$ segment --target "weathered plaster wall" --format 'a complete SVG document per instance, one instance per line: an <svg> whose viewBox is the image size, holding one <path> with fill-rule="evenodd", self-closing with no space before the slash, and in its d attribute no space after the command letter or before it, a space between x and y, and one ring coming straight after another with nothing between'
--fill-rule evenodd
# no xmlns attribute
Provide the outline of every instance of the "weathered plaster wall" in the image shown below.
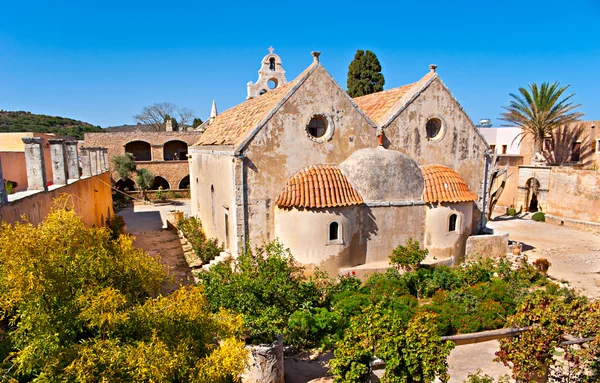
<svg viewBox="0 0 600 383"><path fill-rule="evenodd" d="M130 142L135 141L144 141L151 145L152 161L137 161L138 167L147 169L152 172L155 176L160 176L166 179L172 189L178 189L180 181L189 174L189 167L188 162L185 158L178 161L167 161L163 160L163 145L170 141L182 141L188 143L188 151L194 143L198 141L202 133L195 131L162 131L158 132L130 132L98 133L86 133L84 143L80 146L91 147L103 147L108 148L109 159L116 156L125 154L125 145ZM115 172L111 161L110 166L113 180L118 180L118 176Z"/></svg>
<svg viewBox="0 0 600 383"><path fill-rule="evenodd" d="M0 152L0 159L2 163L4 180L16 181L18 185L15 191L27 190L27 184L28 186L27 178L25 156L24 152Z"/></svg>
<svg viewBox="0 0 600 383"><path fill-rule="evenodd" d="M473 261L480 257L487 258L497 259L505 256L508 251L508 247L509 233L497 233L495 234L470 236L466 242L466 255L465 257L467 261Z"/></svg>
<svg viewBox="0 0 600 383"><path fill-rule="evenodd" d="M362 228L361 241L366 244L367 250L366 263L379 262L388 261L389 257L394 249L399 245L405 245L410 238L417 240L421 243L424 243L424 238L426 214L426 208L423 204L419 206L381 206L365 207L362 211L362 218L361 216Z"/></svg>
<svg viewBox="0 0 600 383"><path fill-rule="evenodd" d="M425 240L425 246L429 251L429 257L433 263L451 259L451 264L459 264L464 257L466 241L472 231L471 222L473 203L468 203L444 204L429 204L427 208ZM455 231L449 231L449 219L451 214L457 214L458 217Z"/></svg>
<svg viewBox="0 0 600 383"><path fill-rule="evenodd" d="M334 273L341 267L354 266L365 262L364 247L360 243L360 206L351 206L327 209L285 209L275 208L275 235L291 252L295 259L303 264L317 266L326 271ZM340 226L339 232L339 241L329 241L329 226L331 222L338 222Z"/></svg>
<svg viewBox="0 0 600 383"><path fill-rule="evenodd" d="M504 189L496 206L501 207L518 207L518 192L519 174L519 170L518 166L509 166L508 171L508 178Z"/></svg>
<svg viewBox="0 0 600 383"><path fill-rule="evenodd" d="M238 251L237 229L236 222L236 191L234 179L235 161L233 155L210 153L206 151L198 150L195 146L190 152L192 158L190 162L191 174L190 184L193 192L191 202L191 214L200 218L204 229L208 237L214 237L225 244L227 249L231 250L235 255ZM227 215L227 226L226 228L225 215ZM215 192L211 194L211 185Z"/></svg>
<svg viewBox="0 0 600 383"><path fill-rule="evenodd" d="M431 84L390 123L385 132L390 148L401 151L416 161L419 165L428 164L439 164L447 166L458 172L473 192L481 198L483 174L485 161L484 156L487 146L466 114L443 85L439 79L435 79ZM433 117L441 119L443 123L443 133L438 139L430 140L426 139L426 122ZM472 228L476 231L480 216L480 209L474 209Z"/></svg>
<svg viewBox="0 0 600 383"><path fill-rule="evenodd" d="M75 181L67 185L58 187L50 187L49 192L24 192L12 194L8 205L0 207L0 220L4 222L13 223L21 220L21 216L25 215L30 223L36 225L42 221L50 211L54 199L65 195L69 195L75 211L87 226L104 226L106 217L113 216L112 203L112 196L110 186L110 174L106 172L99 175Z"/></svg>
<svg viewBox="0 0 600 383"><path fill-rule="evenodd" d="M549 185L549 189L546 212L550 215L579 220L600 223L600 172L596 171L577 170L567 167L562 167L558 168L552 168Z"/></svg>
<svg viewBox="0 0 600 383"><path fill-rule="evenodd" d="M248 192L248 231L253 245L274 239L274 201L282 190L289 178L303 167L314 164L340 164L356 150L377 145L376 131L348 99L343 89L336 84L320 65L306 81L283 105L252 140L246 151L246 173ZM333 124L335 130L330 140L323 143L316 142L310 139L305 128L314 114L325 114Z"/></svg>

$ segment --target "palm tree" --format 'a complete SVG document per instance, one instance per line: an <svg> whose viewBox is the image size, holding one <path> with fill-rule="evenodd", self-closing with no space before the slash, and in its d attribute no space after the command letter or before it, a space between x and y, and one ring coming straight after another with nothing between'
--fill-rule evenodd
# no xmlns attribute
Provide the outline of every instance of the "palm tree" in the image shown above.
<svg viewBox="0 0 600 383"><path fill-rule="evenodd" d="M554 129L579 120L585 114L572 111L582 105L568 102L575 94L569 95L561 99L564 92L568 89L569 85L561 86L557 81L552 84L545 82L539 86L535 83L529 85L529 89L519 88L520 95L510 93L512 99L509 106L504 106L505 111L500 119L521 127L522 131L515 139L520 136L519 145L527 135L533 136L534 144L534 153L543 154L542 146L546 137L552 136Z"/></svg>

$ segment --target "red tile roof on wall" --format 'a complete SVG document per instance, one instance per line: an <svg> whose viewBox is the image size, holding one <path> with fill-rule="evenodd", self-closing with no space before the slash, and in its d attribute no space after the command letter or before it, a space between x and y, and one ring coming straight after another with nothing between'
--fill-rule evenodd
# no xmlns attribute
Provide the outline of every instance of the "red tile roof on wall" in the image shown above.
<svg viewBox="0 0 600 383"><path fill-rule="evenodd" d="M298 172L291 178L288 181L284 189L278 197L275 204L280 207L292 207L319 208L349 206L363 203L362 198L343 174L338 166L332 165L314 165L305 168Z"/></svg>
<svg viewBox="0 0 600 383"><path fill-rule="evenodd" d="M360 107L371 120L378 124L385 122L380 120L410 89L415 83L371 94L354 98L354 102Z"/></svg>
<svg viewBox="0 0 600 383"><path fill-rule="evenodd" d="M450 168L442 165L424 165L420 167L425 180L425 186L423 199L426 203L445 202L455 203L460 202L476 201L478 198L468 187L466 183L459 174Z"/></svg>

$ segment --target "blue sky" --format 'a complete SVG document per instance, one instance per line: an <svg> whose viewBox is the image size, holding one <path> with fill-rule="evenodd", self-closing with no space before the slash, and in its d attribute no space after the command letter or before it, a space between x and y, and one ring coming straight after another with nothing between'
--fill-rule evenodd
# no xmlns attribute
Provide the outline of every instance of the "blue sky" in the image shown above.
<svg viewBox="0 0 600 383"><path fill-rule="evenodd" d="M80 119L103 127L135 122L133 117L143 106L166 100L193 109L198 117L206 119L214 98L220 111L244 101L247 81L256 81L260 61L271 45L281 57L289 81L311 63L311 50L322 51L321 62L344 88L348 66L357 49L371 49L381 60L387 89L415 81L427 72L429 63L439 64L438 72L474 121L488 117L497 124L502 105L508 105L509 93L532 82L555 81L570 85L588 119L600 119L600 0L546 1L369 1L304 1L292 2L170 1L14 1L4 0L0 5L0 110L21 110Z"/></svg>

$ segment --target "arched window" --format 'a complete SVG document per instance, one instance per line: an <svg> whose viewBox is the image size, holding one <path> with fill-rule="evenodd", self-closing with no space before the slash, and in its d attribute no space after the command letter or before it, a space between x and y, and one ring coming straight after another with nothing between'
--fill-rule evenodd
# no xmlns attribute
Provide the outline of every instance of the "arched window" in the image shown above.
<svg viewBox="0 0 600 383"><path fill-rule="evenodd" d="M270 71L275 71L275 58L273 57L272 56L269 60L269 67Z"/></svg>
<svg viewBox="0 0 600 383"><path fill-rule="evenodd" d="M164 160L168 161L173 160L187 160L188 148L187 143L179 140L170 141L165 143L163 147L163 156Z"/></svg>
<svg viewBox="0 0 600 383"><path fill-rule="evenodd" d="M214 227L215 225L216 220L215 217L216 213L215 202L215 196L214 187L215 186L211 185L211 192L210 190L211 196L211 207L212 223Z"/></svg>
<svg viewBox="0 0 600 383"><path fill-rule="evenodd" d="M449 232L456 231L458 218L457 214L451 214L449 218L448 229Z"/></svg>
<svg viewBox="0 0 600 383"><path fill-rule="evenodd" d="M190 179L189 175L188 175L181 180L179 184L179 189L189 189L190 187Z"/></svg>
<svg viewBox="0 0 600 383"><path fill-rule="evenodd" d="M134 161L151 161L151 147L149 143L142 141L133 141L125 144L125 153L131 153L134 157Z"/></svg>
<svg viewBox="0 0 600 383"><path fill-rule="evenodd" d="M339 240L339 223L337 222L331 222L329 225L329 241L335 241Z"/></svg>
<svg viewBox="0 0 600 383"><path fill-rule="evenodd" d="M163 190L169 190L170 186L167 180L164 178L160 176L154 176L154 181L150 189L151 190L158 190L160 186Z"/></svg>

